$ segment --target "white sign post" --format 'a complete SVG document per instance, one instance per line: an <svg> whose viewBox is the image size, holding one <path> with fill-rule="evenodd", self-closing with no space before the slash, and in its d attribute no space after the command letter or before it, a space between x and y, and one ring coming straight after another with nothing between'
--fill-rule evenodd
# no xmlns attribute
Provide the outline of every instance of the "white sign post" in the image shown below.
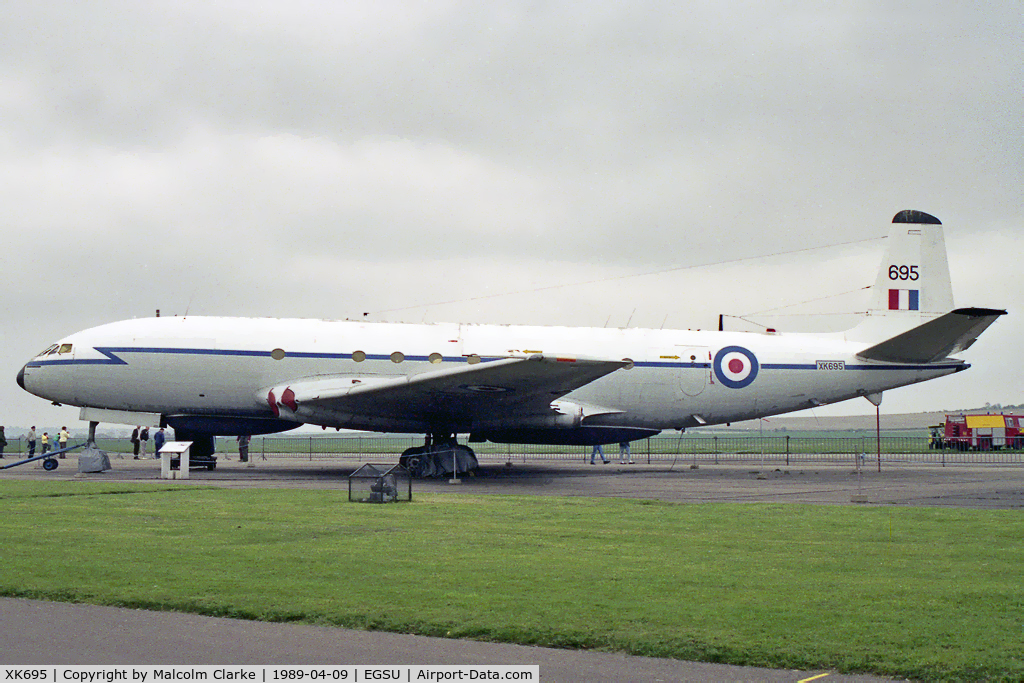
<svg viewBox="0 0 1024 683"><path fill-rule="evenodd" d="M161 478L166 479L185 479L189 478L189 451L193 442L189 441L178 442L176 441L167 441L160 450L161 458ZM178 455L180 459L178 472L171 470L171 460L174 455Z"/></svg>

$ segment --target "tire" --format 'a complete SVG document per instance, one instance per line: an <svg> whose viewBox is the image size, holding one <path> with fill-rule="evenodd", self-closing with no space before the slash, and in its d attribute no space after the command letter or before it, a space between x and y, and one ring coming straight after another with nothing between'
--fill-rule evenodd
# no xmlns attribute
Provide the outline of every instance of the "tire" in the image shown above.
<svg viewBox="0 0 1024 683"><path fill-rule="evenodd" d="M44 470L48 471L52 471L57 469L59 465L57 460L52 458L48 458L43 461L43 466Z"/></svg>
<svg viewBox="0 0 1024 683"><path fill-rule="evenodd" d="M426 448L422 446L407 448L401 455L399 459L399 465L412 472L418 467L422 454L426 452Z"/></svg>

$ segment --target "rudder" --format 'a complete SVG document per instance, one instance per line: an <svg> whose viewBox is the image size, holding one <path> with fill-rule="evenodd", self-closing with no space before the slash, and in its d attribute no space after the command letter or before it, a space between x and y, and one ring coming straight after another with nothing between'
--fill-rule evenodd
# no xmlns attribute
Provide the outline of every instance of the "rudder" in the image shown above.
<svg viewBox="0 0 1024 683"><path fill-rule="evenodd" d="M887 338L950 312L954 306L942 224L932 215L917 210L903 210L894 217L890 229L885 256L877 274L866 319L847 334L847 338L867 341Z"/></svg>

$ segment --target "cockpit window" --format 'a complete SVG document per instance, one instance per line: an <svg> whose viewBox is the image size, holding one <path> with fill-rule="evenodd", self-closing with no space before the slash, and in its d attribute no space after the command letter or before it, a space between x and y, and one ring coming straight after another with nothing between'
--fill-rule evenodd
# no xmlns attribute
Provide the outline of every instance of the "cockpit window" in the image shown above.
<svg viewBox="0 0 1024 683"><path fill-rule="evenodd" d="M68 343L65 343L60 345L58 352L58 354L64 354L72 352L72 344Z"/></svg>
<svg viewBox="0 0 1024 683"><path fill-rule="evenodd" d="M40 357L48 355L52 353L58 349L58 344L53 344L45 349L39 353L37 357Z"/></svg>

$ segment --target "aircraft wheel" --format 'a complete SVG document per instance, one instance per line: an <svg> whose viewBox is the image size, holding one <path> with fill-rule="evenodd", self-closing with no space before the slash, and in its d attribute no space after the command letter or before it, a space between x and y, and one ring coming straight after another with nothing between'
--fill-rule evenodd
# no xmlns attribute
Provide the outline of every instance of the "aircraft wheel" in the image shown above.
<svg viewBox="0 0 1024 683"><path fill-rule="evenodd" d="M43 466L44 470L48 471L52 471L57 469L59 465L58 461L52 458L48 458L43 461Z"/></svg>
<svg viewBox="0 0 1024 683"><path fill-rule="evenodd" d="M414 476L418 478L427 478L432 477L436 474L436 469L432 456L428 455L426 456L416 458L417 462L412 471Z"/></svg>
<svg viewBox="0 0 1024 683"><path fill-rule="evenodd" d="M413 447L405 450L399 458L399 465L413 473L418 468L422 458L422 454L426 451L426 447Z"/></svg>

